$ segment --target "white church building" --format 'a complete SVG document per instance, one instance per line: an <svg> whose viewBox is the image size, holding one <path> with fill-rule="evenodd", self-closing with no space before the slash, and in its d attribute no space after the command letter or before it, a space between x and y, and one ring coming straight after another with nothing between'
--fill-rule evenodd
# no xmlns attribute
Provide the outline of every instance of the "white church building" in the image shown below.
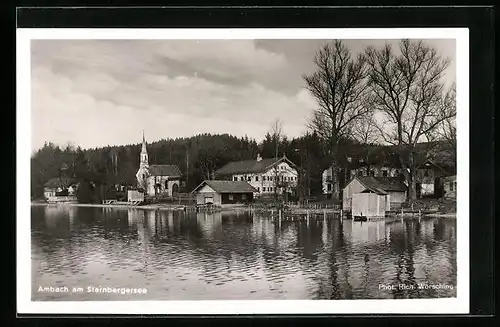
<svg viewBox="0 0 500 327"><path fill-rule="evenodd" d="M177 165L149 165L149 162L145 138L143 134L142 148L140 155L140 167L136 175L138 188L143 189L146 195L152 196L157 195L164 195L171 196L179 192L180 186L181 172Z"/></svg>

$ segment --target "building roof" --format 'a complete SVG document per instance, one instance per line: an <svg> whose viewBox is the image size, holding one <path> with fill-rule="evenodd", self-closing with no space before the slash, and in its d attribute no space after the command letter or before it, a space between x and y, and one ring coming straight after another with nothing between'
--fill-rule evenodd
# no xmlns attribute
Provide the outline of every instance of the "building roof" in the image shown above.
<svg viewBox="0 0 500 327"><path fill-rule="evenodd" d="M205 185L207 185L215 191L219 193L253 193L258 191L255 188L245 181L234 181L212 180L205 180L192 191L192 193L196 192L200 188Z"/></svg>
<svg viewBox="0 0 500 327"><path fill-rule="evenodd" d="M387 192L390 191L403 192L407 190L406 185L397 177L384 177L362 176L355 176L354 178L358 179L367 189L370 189L378 192L383 191Z"/></svg>
<svg viewBox="0 0 500 327"><path fill-rule="evenodd" d="M385 195L389 194L385 191L379 188L366 188L365 190L360 193L374 193L378 195Z"/></svg>
<svg viewBox="0 0 500 327"><path fill-rule="evenodd" d="M249 160L230 162L221 168L216 171L216 174L221 175L225 175L241 173L255 173L262 172L270 168L274 165L280 162L285 161L295 167L295 164L285 157L282 157L277 160L274 158L264 158L259 161L255 160L256 159Z"/></svg>
<svg viewBox="0 0 500 327"><path fill-rule="evenodd" d="M148 170L151 176L164 176L179 177L181 176L181 172L177 165L150 165Z"/></svg>
<svg viewBox="0 0 500 327"><path fill-rule="evenodd" d="M48 181L44 184L44 187L49 188L66 188L72 185L76 184L76 182L72 179L68 177L61 177L57 178L53 178Z"/></svg>

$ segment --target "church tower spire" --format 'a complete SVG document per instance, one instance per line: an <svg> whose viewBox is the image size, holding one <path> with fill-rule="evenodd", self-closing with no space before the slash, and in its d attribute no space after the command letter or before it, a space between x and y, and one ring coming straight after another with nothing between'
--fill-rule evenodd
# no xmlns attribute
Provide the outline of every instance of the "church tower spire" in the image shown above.
<svg viewBox="0 0 500 327"><path fill-rule="evenodd" d="M147 151L145 138L144 133L144 129L143 131L143 136L142 147L140 155L140 167L147 167L148 165L148 155Z"/></svg>

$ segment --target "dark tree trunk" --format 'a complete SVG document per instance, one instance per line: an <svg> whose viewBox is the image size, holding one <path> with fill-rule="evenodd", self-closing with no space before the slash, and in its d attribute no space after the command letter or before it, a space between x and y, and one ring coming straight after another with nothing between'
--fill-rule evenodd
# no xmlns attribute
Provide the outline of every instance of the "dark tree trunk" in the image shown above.
<svg viewBox="0 0 500 327"><path fill-rule="evenodd" d="M408 195L407 197L410 204L416 200L417 199L415 171L416 171L415 166L415 153L413 149L412 148L409 154L409 162L408 166L405 170L408 176L407 180L408 182Z"/></svg>

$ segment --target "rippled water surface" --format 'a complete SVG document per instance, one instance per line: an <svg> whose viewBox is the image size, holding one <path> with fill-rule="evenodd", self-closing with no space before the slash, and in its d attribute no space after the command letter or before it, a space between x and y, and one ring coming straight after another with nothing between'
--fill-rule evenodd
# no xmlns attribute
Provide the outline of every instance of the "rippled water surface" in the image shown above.
<svg viewBox="0 0 500 327"><path fill-rule="evenodd" d="M456 297L456 221L452 219L398 219L369 222L354 222L321 215L307 220L278 219L251 213L190 213L147 210L52 206L32 206L32 300L190 300L341 299L416 298ZM145 294L114 294L90 292L88 287L115 288L139 288L148 290ZM44 287L54 287L68 292L42 291Z"/></svg>

